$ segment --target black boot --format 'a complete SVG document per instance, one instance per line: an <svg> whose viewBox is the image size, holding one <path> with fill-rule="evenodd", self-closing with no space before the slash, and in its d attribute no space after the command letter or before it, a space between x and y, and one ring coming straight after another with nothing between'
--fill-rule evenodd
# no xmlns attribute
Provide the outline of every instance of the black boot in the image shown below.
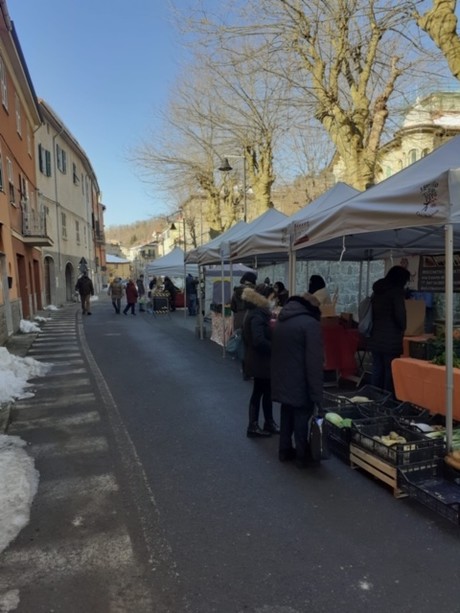
<svg viewBox="0 0 460 613"><path fill-rule="evenodd" d="M260 429L258 422L259 411L259 407L257 407L250 402L249 411L249 424L247 430L247 437L251 438L262 437L266 437L271 436L271 433Z"/></svg>
<svg viewBox="0 0 460 613"><path fill-rule="evenodd" d="M250 438L266 438L271 436L271 433L260 428L257 422L256 422L249 424L249 425L247 429L247 437Z"/></svg>
<svg viewBox="0 0 460 613"><path fill-rule="evenodd" d="M279 427L273 419L269 420L266 420L264 424L264 431L268 432L272 434L278 434L280 433L280 429Z"/></svg>

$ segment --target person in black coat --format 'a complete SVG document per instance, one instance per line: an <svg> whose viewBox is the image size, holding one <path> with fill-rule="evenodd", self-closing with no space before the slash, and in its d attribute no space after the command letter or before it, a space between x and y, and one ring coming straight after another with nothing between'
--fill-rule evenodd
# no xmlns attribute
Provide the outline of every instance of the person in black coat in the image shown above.
<svg viewBox="0 0 460 613"><path fill-rule="evenodd" d="M315 405L321 408L323 395L323 373L324 355L320 321L321 315L318 300L309 294L290 297L280 313L273 331L271 370L271 379L272 399L281 403L279 454L280 461L295 459L300 469L308 465L310 458L308 440L308 422L312 415ZM291 442L294 435L295 449Z"/></svg>
<svg viewBox="0 0 460 613"><path fill-rule="evenodd" d="M168 276L164 276L164 290L169 293L169 307L171 311L176 311L176 296L178 289L171 280Z"/></svg>
<svg viewBox="0 0 460 613"><path fill-rule="evenodd" d="M387 273L385 277L375 282L373 286L372 305L372 330L371 335L367 342L367 346L372 355L372 385L390 391L394 394L391 366L392 360L400 356L403 352L403 338L406 327L405 288L410 279L410 272L402 266L393 266Z"/></svg>
<svg viewBox="0 0 460 613"><path fill-rule="evenodd" d="M249 405L249 422L247 430L247 437L267 437L274 433L279 433L279 428L273 418L273 414L270 383L271 335L271 329L270 322L272 301L268 298L273 295L273 290L262 283L254 288L246 287L242 293L242 297L245 303L247 310L243 323L242 334L245 350L245 371L246 375L253 378L253 388ZM262 430L259 426L259 413L261 399L264 416L264 426Z"/></svg>
<svg viewBox="0 0 460 613"><path fill-rule="evenodd" d="M246 287L255 288L257 279L256 273L250 272L245 272L240 279L240 285L234 288L231 299L231 309L233 313L233 329L236 330L242 328L244 316L246 311L246 306L242 296L243 292Z"/></svg>
<svg viewBox="0 0 460 613"><path fill-rule="evenodd" d="M284 285L282 281L278 281L274 283L273 288L274 289L277 306L283 307L286 303L289 297L288 292Z"/></svg>

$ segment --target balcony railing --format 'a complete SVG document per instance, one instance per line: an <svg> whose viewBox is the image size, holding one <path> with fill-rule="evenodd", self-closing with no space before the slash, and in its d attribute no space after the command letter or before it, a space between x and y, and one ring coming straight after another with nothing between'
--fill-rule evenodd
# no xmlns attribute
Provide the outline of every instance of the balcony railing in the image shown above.
<svg viewBox="0 0 460 613"><path fill-rule="evenodd" d="M40 212L23 205L22 210L22 233L24 242L34 246L52 246L53 242L48 235L46 227L46 214L44 210Z"/></svg>

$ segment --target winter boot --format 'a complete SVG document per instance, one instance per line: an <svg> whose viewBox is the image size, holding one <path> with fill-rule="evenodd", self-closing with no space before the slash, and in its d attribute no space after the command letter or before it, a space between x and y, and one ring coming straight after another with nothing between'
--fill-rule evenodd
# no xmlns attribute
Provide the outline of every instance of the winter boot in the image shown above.
<svg viewBox="0 0 460 613"><path fill-rule="evenodd" d="M279 427L273 419L271 419L265 421L263 430L272 434L278 434L280 433L280 429Z"/></svg>
<svg viewBox="0 0 460 613"><path fill-rule="evenodd" d="M263 430L259 427L258 420L259 408L251 403L249 407L249 424L247 430L247 437L252 438L260 437L259 438L271 436L271 433Z"/></svg>

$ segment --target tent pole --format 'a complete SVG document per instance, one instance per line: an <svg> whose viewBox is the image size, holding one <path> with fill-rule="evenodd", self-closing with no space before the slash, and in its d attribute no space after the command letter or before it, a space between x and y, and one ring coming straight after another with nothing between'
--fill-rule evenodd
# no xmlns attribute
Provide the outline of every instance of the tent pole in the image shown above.
<svg viewBox="0 0 460 613"><path fill-rule="evenodd" d="M184 289L183 287L184 295L184 318L186 318L188 310L187 307L187 300L186 281L186 277L187 275L186 271L186 267L185 256L184 258L184 278L183 276L184 282Z"/></svg>
<svg viewBox="0 0 460 613"><path fill-rule="evenodd" d="M204 336L203 307L202 292L202 287L205 287L204 277L205 278L203 266L199 266L198 271L198 279L199 281L197 290L198 296L198 307L199 311L198 314L199 336L200 340L203 340Z"/></svg>
<svg viewBox="0 0 460 613"><path fill-rule="evenodd" d="M446 367L446 442L448 451L452 451L453 427L453 334L453 226L451 223L446 225L445 232L445 332Z"/></svg>
<svg viewBox="0 0 460 613"><path fill-rule="evenodd" d="M226 343L225 320L225 295L224 272L224 258L222 253L221 262L221 297L222 305L221 303L222 317L222 331L223 349L223 353L222 357L225 358L226 356Z"/></svg>

